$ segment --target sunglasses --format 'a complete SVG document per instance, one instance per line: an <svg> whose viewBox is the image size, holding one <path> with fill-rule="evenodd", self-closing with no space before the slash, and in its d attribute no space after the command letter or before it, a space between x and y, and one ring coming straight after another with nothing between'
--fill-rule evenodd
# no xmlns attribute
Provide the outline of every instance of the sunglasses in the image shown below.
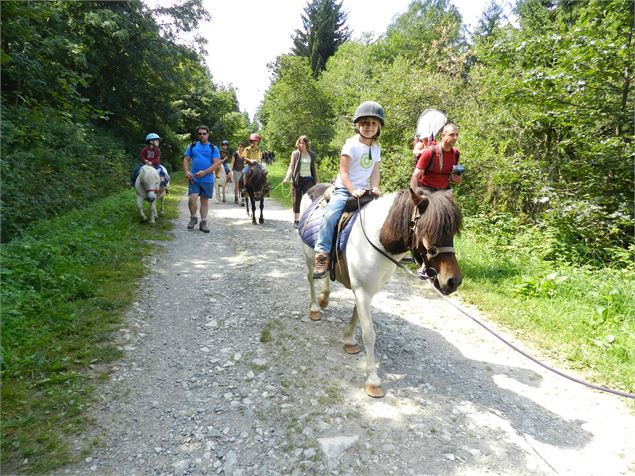
<svg viewBox="0 0 635 476"><path fill-rule="evenodd" d="M208 133L206 132L199 132L196 134L200 136L203 135L208 135Z"/></svg>

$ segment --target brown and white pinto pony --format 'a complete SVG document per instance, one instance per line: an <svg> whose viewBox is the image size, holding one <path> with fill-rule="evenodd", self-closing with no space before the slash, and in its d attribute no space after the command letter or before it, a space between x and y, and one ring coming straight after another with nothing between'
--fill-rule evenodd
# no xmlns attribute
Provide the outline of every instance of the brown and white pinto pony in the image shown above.
<svg viewBox="0 0 635 476"><path fill-rule="evenodd" d="M419 189L415 191L407 189L380 198L371 202L362 209L353 226L347 243L344 256L335 269L336 279L354 292L355 304L351 318L344 331L343 340L345 353L355 354L361 350L355 339L355 329L358 322L361 326L363 343L366 351L366 393L372 397L384 397L384 392L377 371L374 351L375 337L371 307L372 298L390 278L396 269L396 264L387 258L370 244L369 240L384 253L398 262L411 250L418 261L424 260L429 270L433 268L436 272L435 285L443 294L449 295L459 287L462 281L462 274L454 253L453 238L459 232L462 222L462 216L450 192L440 192L430 193ZM320 320L320 308L324 309L328 304L330 291L328 276L321 279L322 287L317 301L313 275L315 251L304 243L304 252L308 270L307 274L310 290L310 302L309 317L313 320ZM301 214L310 206L311 199L307 193L302 199Z"/></svg>

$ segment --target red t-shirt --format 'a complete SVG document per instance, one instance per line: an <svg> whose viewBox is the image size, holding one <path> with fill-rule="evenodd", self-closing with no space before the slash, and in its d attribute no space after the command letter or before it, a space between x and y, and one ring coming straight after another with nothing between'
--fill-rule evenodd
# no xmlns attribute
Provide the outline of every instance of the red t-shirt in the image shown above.
<svg viewBox="0 0 635 476"><path fill-rule="evenodd" d="M144 163L149 160L153 165L160 165L160 148L152 146L147 146L142 149L140 156L140 160Z"/></svg>
<svg viewBox="0 0 635 476"><path fill-rule="evenodd" d="M417 160L416 168L420 169L424 171L419 180L420 185L434 188L443 189L449 188L449 179L453 166L458 163L458 149L454 148L448 151L442 150L443 155L442 168L440 158L438 153L440 146L434 146L435 151L434 156L434 164L429 168L433 147L426 148Z"/></svg>

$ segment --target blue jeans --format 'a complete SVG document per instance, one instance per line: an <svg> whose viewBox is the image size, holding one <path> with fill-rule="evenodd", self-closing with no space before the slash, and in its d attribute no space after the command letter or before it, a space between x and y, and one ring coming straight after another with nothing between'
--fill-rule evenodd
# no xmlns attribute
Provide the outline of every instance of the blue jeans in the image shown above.
<svg viewBox="0 0 635 476"><path fill-rule="evenodd" d="M316 244L314 248L316 252L329 254L332 248L334 231L338 221L342 214L347 200L352 196L346 188L335 188L332 192L330 200L325 210L322 224L321 224Z"/></svg>

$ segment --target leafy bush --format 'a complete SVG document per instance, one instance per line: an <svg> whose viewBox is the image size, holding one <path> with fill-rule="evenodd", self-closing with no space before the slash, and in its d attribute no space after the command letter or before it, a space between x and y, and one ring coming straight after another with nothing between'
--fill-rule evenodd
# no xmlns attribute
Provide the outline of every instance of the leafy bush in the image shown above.
<svg viewBox="0 0 635 476"><path fill-rule="evenodd" d="M121 144L108 133L82 122L74 122L69 115L44 107L31 109L23 108L2 111L2 160L0 164L2 179L2 195L0 205L2 220L1 240L6 243L21 230L40 219L57 215L69 209L84 207L90 202L123 188L129 173Z"/></svg>

